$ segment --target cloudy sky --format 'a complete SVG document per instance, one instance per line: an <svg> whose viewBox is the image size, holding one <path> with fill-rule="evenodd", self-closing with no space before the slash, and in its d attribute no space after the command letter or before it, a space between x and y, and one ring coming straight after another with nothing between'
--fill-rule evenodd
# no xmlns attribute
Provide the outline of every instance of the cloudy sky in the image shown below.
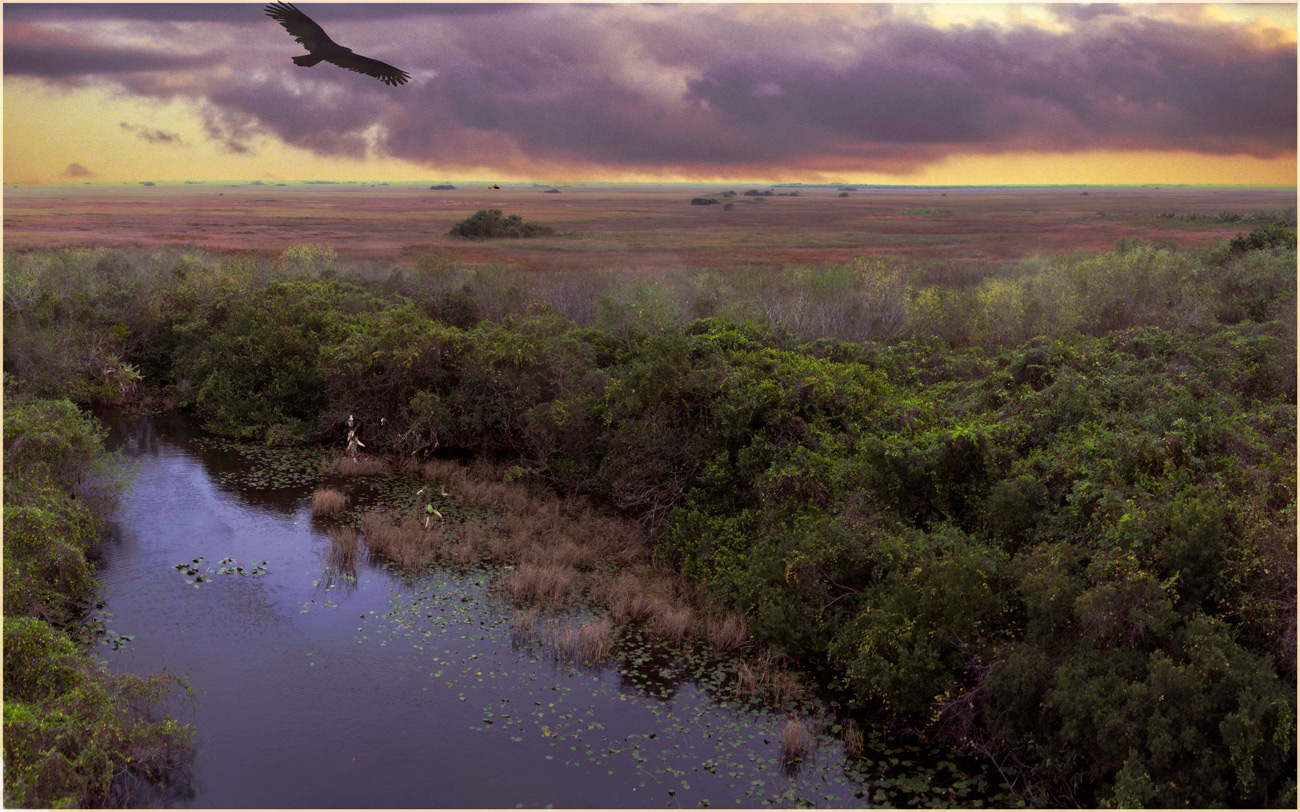
<svg viewBox="0 0 1300 812"><path fill-rule="evenodd" d="M396 88L324 63L303 69L290 61L304 50L256 4L4 4L4 181L42 183L241 179L417 180L456 179L579 181L727 180L933 184L1084 183L1296 183L1297 126L1296 5L539 4L535 5L342 4L298 2L339 43L409 71L412 82Z"/></svg>

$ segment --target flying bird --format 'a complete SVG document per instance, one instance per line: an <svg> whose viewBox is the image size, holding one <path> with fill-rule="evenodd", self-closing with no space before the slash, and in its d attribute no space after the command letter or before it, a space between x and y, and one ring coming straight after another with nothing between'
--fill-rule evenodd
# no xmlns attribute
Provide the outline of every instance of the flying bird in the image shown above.
<svg viewBox="0 0 1300 812"><path fill-rule="evenodd" d="M295 64L305 67L311 67L323 60L348 70L372 76L391 86L405 84L410 78L409 73L377 60L356 54L350 49L334 43L321 27L290 3L278 2L265 6L265 13L280 23L310 53L292 58Z"/></svg>

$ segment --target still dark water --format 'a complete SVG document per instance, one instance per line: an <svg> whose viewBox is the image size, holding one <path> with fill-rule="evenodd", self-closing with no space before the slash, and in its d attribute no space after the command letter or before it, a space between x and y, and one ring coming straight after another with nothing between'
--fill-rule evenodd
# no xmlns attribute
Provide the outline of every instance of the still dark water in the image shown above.
<svg viewBox="0 0 1300 812"><path fill-rule="evenodd" d="M183 676L198 693L195 704L178 709L182 720L197 725L192 794L168 803L197 807L659 807L864 806L870 791L831 736L822 736L813 755L793 775L781 765L778 738L787 716L744 708L726 692L726 666L630 644L601 671L557 664L546 650L511 646L509 605L494 590L491 570L437 571L416 580L404 579L375 564L362 564L354 580L331 578L322 560L328 533L310 517L313 465L258 471L259 461L206 438L179 417L105 414L111 444L139 466L133 489L122 502L99 572L112 630L135 637L123 650L104 652L112 670L142 674L165 671ZM199 559L205 574L230 558L247 571L265 560L265 575L214 574L198 585L174 565Z"/></svg>

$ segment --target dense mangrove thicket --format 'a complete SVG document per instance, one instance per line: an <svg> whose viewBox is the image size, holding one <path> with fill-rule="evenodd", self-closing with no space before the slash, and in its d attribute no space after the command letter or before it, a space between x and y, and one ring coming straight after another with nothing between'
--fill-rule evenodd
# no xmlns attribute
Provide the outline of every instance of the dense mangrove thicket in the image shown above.
<svg viewBox="0 0 1300 812"><path fill-rule="evenodd" d="M122 483L120 464L103 452L102 432L91 418L67 400L33 400L7 392L4 417L4 795L6 807L100 807L110 800L129 805L138 782L168 783L183 771L192 731L156 713L155 706L178 682L166 676L144 678L109 674L87 649L98 635L81 621L97 590L87 552L96 545L104 517Z"/></svg>
<svg viewBox="0 0 1300 812"><path fill-rule="evenodd" d="M86 400L120 395L142 380L162 387L219 433L271 443L340 442L353 414L368 450L406 455L490 455L563 494L584 494L644 522L662 559L705 586L719 605L743 612L756 640L828 671L901 727L993 759L1026 799L1050 805L1295 805L1296 248L1276 229L1204 252L1125 242L1108 253L1047 258L998 267L866 257L840 267L685 273L653 282L614 275L526 274L423 256L411 268L339 267L327 250L300 250L276 260L176 250L136 256L102 250L5 254L5 365L13 391Z"/></svg>

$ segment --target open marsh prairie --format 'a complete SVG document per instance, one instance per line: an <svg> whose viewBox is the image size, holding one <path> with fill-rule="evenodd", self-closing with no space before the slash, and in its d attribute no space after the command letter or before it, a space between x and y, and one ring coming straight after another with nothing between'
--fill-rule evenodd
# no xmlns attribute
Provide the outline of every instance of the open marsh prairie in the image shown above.
<svg viewBox="0 0 1300 812"><path fill-rule="evenodd" d="M499 263L530 271L626 269L664 271L842 263L864 253L967 261L1007 261L1038 255L1109 249L1119 238L1171 239L1181 247L1204 247L1242 231L1242 225L1211 219L1223 211L1243 213L1295 207L1295 189L1232 187L956 187L908 188L715 184L556 185L508 184L494 191L481 182L460 183L455 190L429 190L429 184L224 184L214 183L144 187L100 186L4 190L4 236L7 249L26 249L66 245L127 248L189 243L201 249L275 254L297 243L329 244L347 259L404 262L431 250L465 263ZM557 227L557 238L471 242L446 236L452 224L486 207ZM797 192L799 196L744 196L749 189ZM716 205L690 205L697 197L714 197ZM1159 217L1166 214L1207 216L1207 220Z"/></svg>

